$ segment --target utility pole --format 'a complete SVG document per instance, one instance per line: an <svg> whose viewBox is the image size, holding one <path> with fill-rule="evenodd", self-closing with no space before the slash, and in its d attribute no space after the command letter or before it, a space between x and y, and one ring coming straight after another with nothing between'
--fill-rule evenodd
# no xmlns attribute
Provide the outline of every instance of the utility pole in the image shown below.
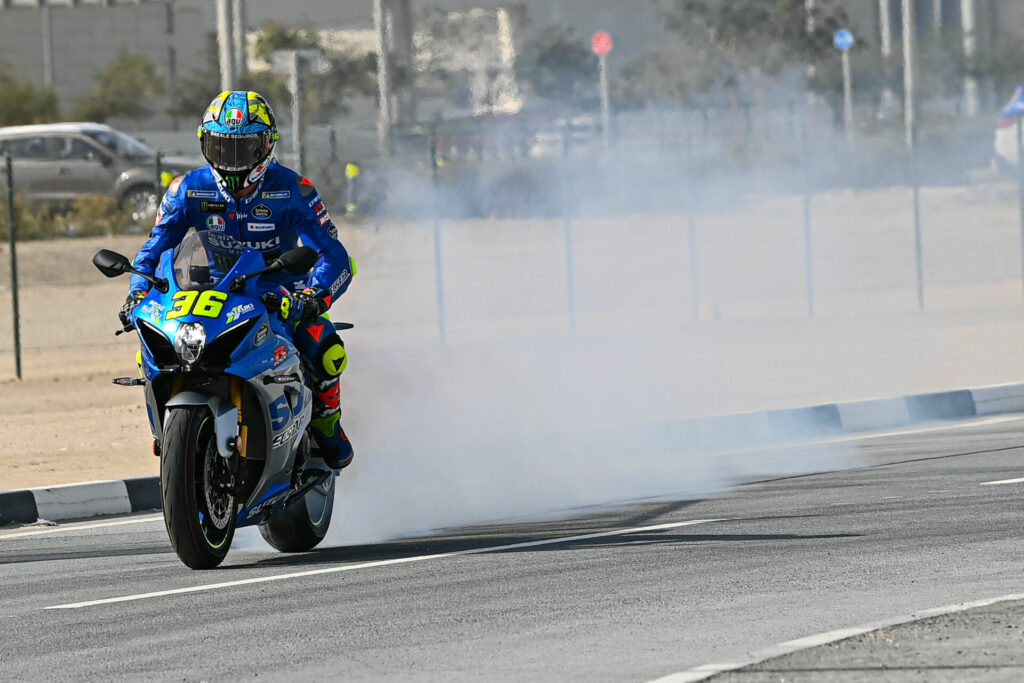
<svg viewBox="0 0 1024 683"><path fill-rule="evenodd" d="M883 112L887 113L895 107L895 96L889 82L892 72L892 32L889 0L879 0L880 47L883 64L883 74L884 84L881 104Z"/></svg>
<svg viewBox="0 0 1024 683"><path fill-rule="evenodd" d="M235 73L240 77L247 72L246 21L245 0L232 0L232 39L233 65Z"/></svg>
<svg viewBox="0 0 1024 683"><path fill-rule="evenodd" d="M971 70L975 65L977 53L976 19L975 0L961 0L961 19L963 38L963 50L968 69L963 82L964 112L971 117L977 116L979 112L979 95L977 79L972 75Z"/></svg>
<svg viewBox="0 0 1024 683"><path fill-rule="evenodd" d="M301 125L301 105L303 97L302 88L302 80L300 72L299 52L293 49L290 53L289 74L289 89L291 93L292 144L296 167L300 174L304 174L305 159Z"/></svg>
<svg viewBox="0 0 1024 683"><path fill-rule="evenodd" d="M916 48L914 0L902 0L902 31L904 71L904 108L905 144L908 150L913 151L915 140L916 112L915 105L915 58Z"/></svg>
<svg viewBox="0 0 1024 683"><path fill-rule="evenodd" d="M231 0L217 0L217 40L218 44L221 90L231 90L235 82L234 64L232 59L231 20Z"/></svg>
<svg viewBox="0 0 1024 683"><path fill-rule="evenodd" d="M913 199L913 221L915 244L915 264L918 307L924 310L923 253L923 246L920 221L920 198L916 167L916 147L915 52L915 29L914 0L902 0L902 28L904 71L904 107L905 143L908 155L908 167Z"/></svg>
<svg viewBox="0 0 1024 683"><path fill-rule="evenodd" d="M373 14L374 24L377 35L378 56L377 65L378 100L377 123L377 131L379 148L382 156L389 156L391 148L392 105L392 78L390 62L389 36L390 22L389 18L390 8L385 6L385 0L373 0Z"/></svg>
<svg viewBox="0 0 1024 683"><path fill-rule="evenodd" d="M54 83L53 50L51 14L49 3L40 4L41 36L43 56L43 82L45 86L52 87Z"/></svg>
<svg viewBox="0 0 1024 683"><path fill-rule="evenodd" d="M943 27L942 0L932 0L932 28L936 38L941 38Z"/></svg>

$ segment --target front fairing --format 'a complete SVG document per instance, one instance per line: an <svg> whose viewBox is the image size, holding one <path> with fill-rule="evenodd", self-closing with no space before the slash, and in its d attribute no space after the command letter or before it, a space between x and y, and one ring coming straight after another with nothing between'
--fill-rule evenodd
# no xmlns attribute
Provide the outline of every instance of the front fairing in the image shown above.
<svg viewBox="0 0 1024 683"><path fill-rule="evenodd" d="M135 309L135 322L140 334L142 350L142 371L147 380L147 406L154 438L161 439L164 404L153 395L154 381L161 375L185 377L192 375L222 376L230 375L247 382L255 393L266 431L265 465L260 480L239 510L238 526L262 522L262 511L291 486L290 475L296 446L311 418L311 392L303 383L279 384L272 382L273 376L303 374L301 359L292 341L289 326L275 314L269 314L259 297L266 291L257 278L248 281L239 292L229 292L228 287L237 276L258 271L264 267L262 256L255 249L247 248L227 272L199 288L175 271L173 253L164 252L155 274L168 280L168 292L160 293L154 287ZM195 363L188 366L174 350L174 342L180 328L185 324L200 325L205 330L206 344ZM216 355L218 340L229 342ZM189 290L181 284L194 285Z"/></svg>

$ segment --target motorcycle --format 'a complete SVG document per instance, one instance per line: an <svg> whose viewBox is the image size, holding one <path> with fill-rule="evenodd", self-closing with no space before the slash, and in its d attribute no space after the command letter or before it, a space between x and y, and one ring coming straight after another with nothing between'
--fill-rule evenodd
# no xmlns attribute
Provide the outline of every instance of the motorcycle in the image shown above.
<svg viewBox="0 0 1024 683"><path fill-rule="evenodd" d="M257 524L264 539L280 552L300 552L312 549L325 537L331 521L337 473L314 455L310 430L312 391L306 386L304 368L285 321L277 314L281 300L267 295L259 276L282 271L304 276L315 263L318 253L309 247L293 248L266 266L260 252L216 231L191 232L176 248L163 254L153 277L135 270L125 256L103 248L94 256L93 263L107 278L135 272L153 284L117 335L137 329L141 341L140 378L124 377L112 380L123 386L143 386L155 452L160 458L160 484L164 521L172 546L183 563L194 570L217 567L226 556L236 529ZM353 327L341 322L336 329Z"/></svg>

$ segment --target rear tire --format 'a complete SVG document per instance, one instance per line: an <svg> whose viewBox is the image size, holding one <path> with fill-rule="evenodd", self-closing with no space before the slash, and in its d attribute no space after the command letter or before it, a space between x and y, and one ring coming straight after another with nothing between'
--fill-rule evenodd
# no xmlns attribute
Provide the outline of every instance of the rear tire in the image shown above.
<svg viewBox="0 0 1024 683"><path fill-rule="evenodd" d="M217 566L222 562L230 547L235 527L235 500L228 486L227 461L218 452L212 414L206 406L189 406L169 409L161 458L161 492L165 525L173 548L184 564L193 569L209 569Z"/></svg>
<svg viewBox="0 0 1024 683"><path fill-rule="evenodd" d="M312 549L322 541L328 531L332 517L335 489L335 478L333 474L322 486L315 487L290 507L278 511L265 523L259 526L261 534L268 544L281 552L304 552Z"/></svg>

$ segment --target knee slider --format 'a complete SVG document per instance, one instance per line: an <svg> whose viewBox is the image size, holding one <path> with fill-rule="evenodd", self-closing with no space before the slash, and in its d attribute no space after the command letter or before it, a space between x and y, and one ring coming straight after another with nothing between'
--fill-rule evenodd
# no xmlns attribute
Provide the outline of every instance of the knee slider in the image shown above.
<svg viewBox="0 0 1024 683"><path fill-rule="evenodd" d="M321 355L321 363L324 370L332 377L337 377L347 368L347 355L344 346L339 337L335 333L325 341Z"/></svg>

